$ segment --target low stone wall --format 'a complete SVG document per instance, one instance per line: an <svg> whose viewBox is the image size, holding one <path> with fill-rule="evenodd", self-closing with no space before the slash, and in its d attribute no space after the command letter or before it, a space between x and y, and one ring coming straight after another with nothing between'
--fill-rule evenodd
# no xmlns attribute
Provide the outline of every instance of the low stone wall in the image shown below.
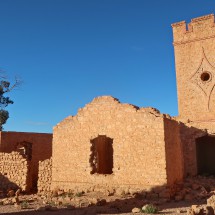
<svg viewBox="0 0 215 215"><path fill-rule="evenodd" d="M17 152L13 152L9 153L0 153L0 189L2 190L6 190L10 188L13 189L20 188L24 191L27 191L30 185L30 179L28 178L29 168L30 168L29 163L25 158Z"/></svg>
<svg viewBox="0 0 215 215"><path fill-rule="evenodd" d="M38 183L38 191L39 193L46 192L50 191L52 175L52 159L50 158L51 159L47 159L43 161L39 161L39 166Z"/></svg>

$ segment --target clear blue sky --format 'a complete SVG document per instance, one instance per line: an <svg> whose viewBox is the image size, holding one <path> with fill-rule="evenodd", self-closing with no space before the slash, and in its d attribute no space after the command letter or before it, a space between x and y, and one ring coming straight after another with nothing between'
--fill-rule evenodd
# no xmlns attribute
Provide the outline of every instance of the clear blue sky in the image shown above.
<svg viewBox="0 0 215 215"><path fill-rule="evenodd" d="M172 115L177 115L177 100L171 23L185 20L190 23L191 18L214 13L215 9L215 0L96 0L0 0L0 67L7 72L12 79L14 75L20 76L24 82L20 89L11 93L10 97L14 100L14 104L8 107L10 118L5 126L6 131L52 132L52 127L69 115L75 115L78 109L88 103L95 97L103 95L112 95L124 103L130 103L142 107L152 106L158 109L163 113L168 113Z"/></svg>

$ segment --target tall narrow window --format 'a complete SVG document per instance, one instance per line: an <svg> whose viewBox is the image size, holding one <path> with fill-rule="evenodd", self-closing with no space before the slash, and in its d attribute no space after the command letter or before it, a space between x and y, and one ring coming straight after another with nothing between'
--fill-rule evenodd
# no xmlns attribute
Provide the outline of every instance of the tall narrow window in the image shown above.
<svg viewBox="0 0 215 215"><path fill-rule="evenodd" d="M98 137L92 140L91 141L91 150L90 161L89 159L92 169L91 174L97 173L100 174L112 174L113 164L113 139L110 138L105 136L106 135L99 135Z"/></svg>

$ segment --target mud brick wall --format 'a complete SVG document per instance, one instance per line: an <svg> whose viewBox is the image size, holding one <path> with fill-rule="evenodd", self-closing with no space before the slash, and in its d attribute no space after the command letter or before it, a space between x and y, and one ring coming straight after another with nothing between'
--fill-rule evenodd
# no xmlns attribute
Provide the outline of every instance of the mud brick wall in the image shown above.
<svg viewBox="0 0 215 215"><path fill-rule="evenodd" d="M172 25L173 29L174 40L175 60L177 84L179 115L186 119L190 119L193 121L215 119L215 91L214 87L215 83L215 65L214 61L215 55L215 30L214 15L209 15L201 17L193 19L188 25L188 30L184 21Z"/></svg>
<svg viewBox="0 0 215 215"><path fill-rule="evenodd" d="M42 161L48 159L52 156L52 134L40 133L17 132L0 132L0 140L1 138L0 145L0 152L5 152L9 153L17 150L17 146L19 143L26 142L31 144L32 146L31 170L31 175L32 181L32 185L36 190L38 175L38 171L39 161Z"/></svg>
<svg viewBox="0 0 215 215"><path fill-rule="evenodd" d="M167 176L168 184L174 184L175 182L179 182L183 181L184 175L184 167L183 150L183 146L180 138L180 123L176 121L174 121L170 119L165 118L164 121L165 136L166 154Z"/></svg>
<svg viewBox="0 0 215 215"><path fill-rule="evenodd" d="M40 160L39 165L38 182L38 191L39 193L46 192L50 191L52 178L52 159L50 158L51 159L47 159L43 161L41 161Z"/></svg>
<svg viewBox="0 0 215 215"><path fill-rule="evenodd" d="M21 155L17 152L12 152L10 153L0 153L0 189L2 190L6 190L9 188L15 188L13 189L20 187L23 191L27 191L28 189L31 185L31 183L28 177L29 169L29 162Z"/></svg>
<svg viewBox="0 0 215 215"><path fill-rule="evenodd" d="M166 162L165 150L164 117L156 110L152 108L140 108L127 104L121 104L118 100L108 96L104 96L96 98L90 103L83 108L79 110L76 116L70 116L54 127L53 140L53 158L52 189L58 187L66 190L71 189L78 189L87 188L92 189L98 187L112 187L110 188L122 187L139 189L150 189L155 186L162 186L167 183ZM105 149L106 152L112 152L112 160L107 168L113 167L111 174L103 174L99 173L94 170L98 162L98 158L93 160L95 144L99 141L102 146L102 139L106 138L106 142L112 142L112 149Z"/></svg>
<svg viewBox="0 0 215 215"><path fill-rule="evenodd" d="M213 121L206 121L204 122L197 122L181 123L180 126L180 133L181 141L183 145L183 152L184 168L184 172L185 176L194 176L198 174L197 167L197 152L196 148L197 140L204 137L208 136L214 137L215 129L215 122ZM205 144L207 144L206 141Z"/></svg>

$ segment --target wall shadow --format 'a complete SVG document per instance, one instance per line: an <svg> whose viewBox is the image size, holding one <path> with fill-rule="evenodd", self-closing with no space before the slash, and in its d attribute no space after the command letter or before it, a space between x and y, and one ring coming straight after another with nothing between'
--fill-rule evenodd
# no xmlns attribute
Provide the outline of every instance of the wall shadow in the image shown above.
<svg viewBox="0 0 215 215"><path fill-rule="evenodd" d="M13 189L11 190L15 190L15 191L20 188L18 185L13 182L12 182L8 179L7 175L2 175L4 174L0 173L0 199L3 198L7 197L7 191Z"/></svg>

